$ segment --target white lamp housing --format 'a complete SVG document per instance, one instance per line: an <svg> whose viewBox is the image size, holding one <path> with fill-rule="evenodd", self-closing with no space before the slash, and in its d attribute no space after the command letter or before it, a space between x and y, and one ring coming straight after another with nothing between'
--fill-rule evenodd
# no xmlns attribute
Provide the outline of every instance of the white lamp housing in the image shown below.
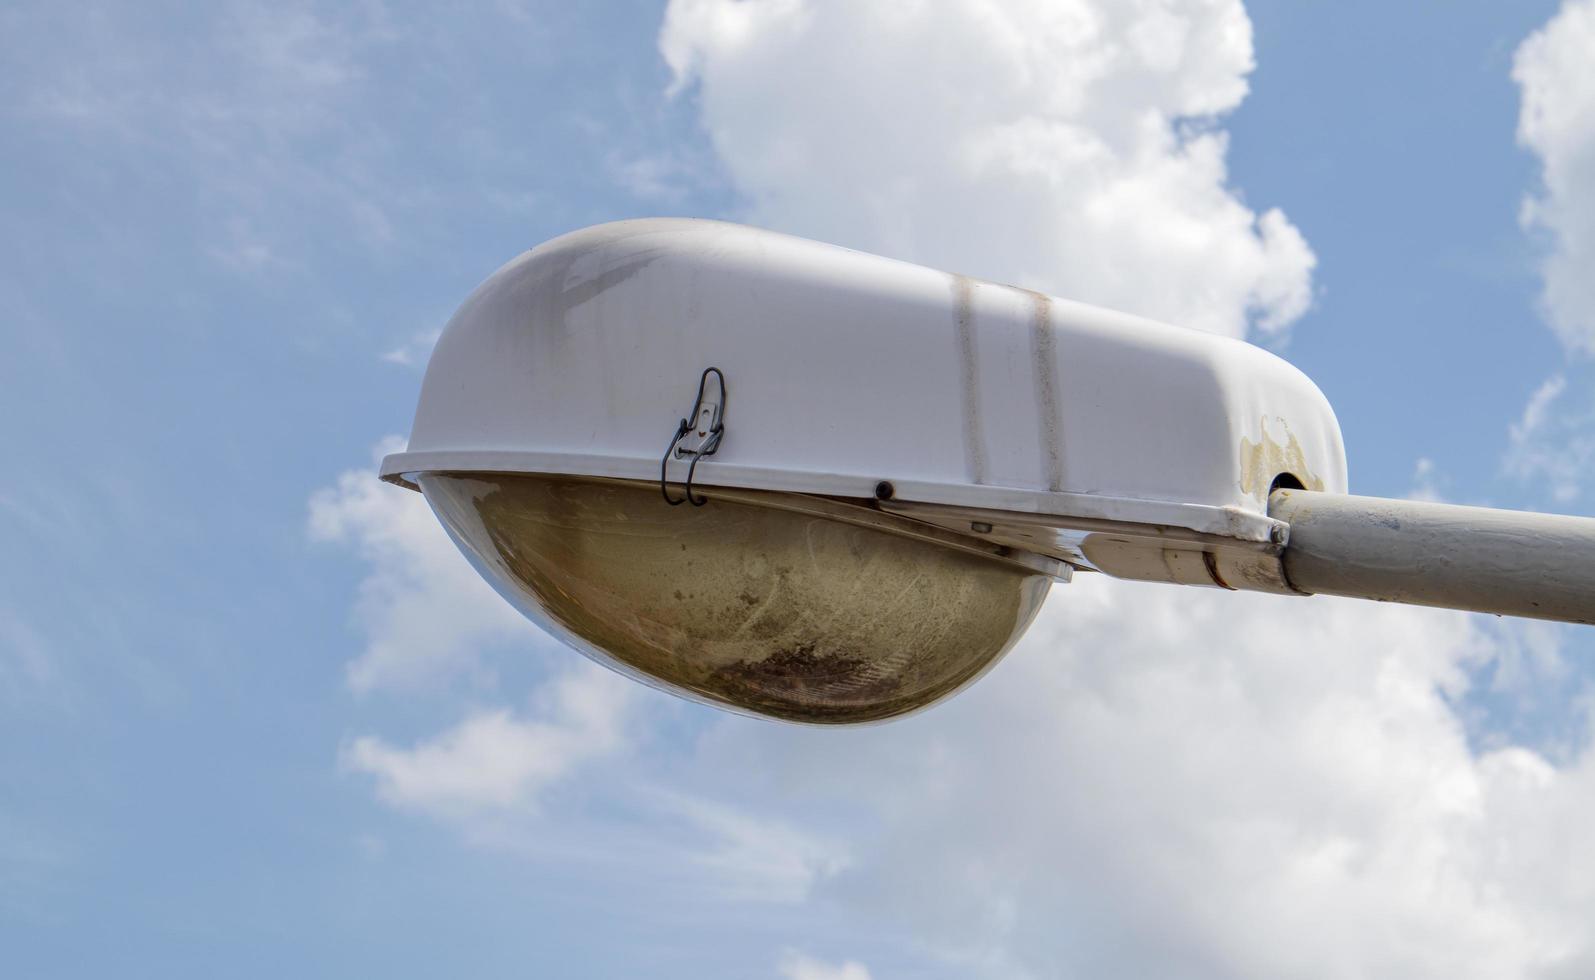
<svg viewBox="0 0 1595 980"><path fill-rule="evenodd" d="M443 331L429 363L408 448L382 462L383 478L424 491L457 542L505 597L594 657L651 682L723 706L805 722L859 722L895 716L948 696L991 664L1025 628L1051 582L1078 568L1138 579L1292 593L1279 559L1289 529L1268 516L1269 492L1279 486L1345 493L1346 465L1339 427L1325 397L1300 371L1258 347L1018 289L761 230L711 221L663 219L618 222L564 235L512 260L475 290Z"/></svg>

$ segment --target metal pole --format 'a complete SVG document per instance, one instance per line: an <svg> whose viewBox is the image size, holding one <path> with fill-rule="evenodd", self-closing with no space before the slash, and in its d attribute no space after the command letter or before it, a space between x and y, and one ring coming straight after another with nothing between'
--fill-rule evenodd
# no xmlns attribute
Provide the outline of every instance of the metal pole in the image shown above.
<svg viewBox="0 0 1595 980"><path fill-rule="evenodd" d="M1278 490L1270 496L1269 514L1290 524L1288 543L1281 557L1288 582L1300 591L1589 624L1595 622L1595 519L1295 490Z"/></svg>

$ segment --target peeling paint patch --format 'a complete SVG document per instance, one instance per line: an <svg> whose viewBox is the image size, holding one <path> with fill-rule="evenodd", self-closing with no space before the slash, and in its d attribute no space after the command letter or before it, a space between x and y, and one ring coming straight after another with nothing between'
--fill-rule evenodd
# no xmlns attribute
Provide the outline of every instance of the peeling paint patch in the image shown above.
<svg viewBox="0 0 1595 980"><path fill-rule="evenodd" d="M1310 470L1303 448L1284 420L1276 417L1273 421L1285 435L1285 442L1277 441L1270 433L1269 417L1260 419L1258 441L1242 437L1239 448L1240 488L1243 493L1254 498L1266 507L1267 498L1274 479L1281 474L1288 473L1297 478L1305 489L1319 491L1324 489L1323 479Z"/></svg>

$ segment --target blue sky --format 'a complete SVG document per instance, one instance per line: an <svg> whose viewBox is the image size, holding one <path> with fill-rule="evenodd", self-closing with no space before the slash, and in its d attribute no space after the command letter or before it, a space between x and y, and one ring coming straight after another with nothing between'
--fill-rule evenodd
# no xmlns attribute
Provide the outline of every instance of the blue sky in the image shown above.
<svg viewBox="0 0 1595 980"><path fill-rule="evenodd" d="M1559 4L1200 3L947 5L890 20L815 1L643 3L496 3L446 11L373 1L356 5L11 4L0 15L0 440L11 462L0 479L0 943L16 976L349 975L860 977L1146 973L1199 976L1588 972L1591 846L1575 832L1595 794L1587 742L1594 642L1585 631L1312 599L1297 606L1088 583L1057 590L1035 639L954 704L903 723L851 734L775 728L614 683L507 613L469 577L413 498L373 483L372 453L408 429L429 339L476 282L520 250L586 224L652 213L731 217L1121 306L1138 302L1079 271L1099 244L1133 282L1172 283L1147 312L1252 337L1304 368L1337 407L1357 491L1590 514L1594 313L1576 277L1595 235L1594 78L1563 53L1594 37L1595 5L1574 0L1540 49L1522 48ZM1070 238L1089 206L1124 200L1123 227L1211 229L1188 251ZM1062 132L1092 147L1088 163L1051 163ZM1520 139L1525 85L1549 108Z"/></svg>

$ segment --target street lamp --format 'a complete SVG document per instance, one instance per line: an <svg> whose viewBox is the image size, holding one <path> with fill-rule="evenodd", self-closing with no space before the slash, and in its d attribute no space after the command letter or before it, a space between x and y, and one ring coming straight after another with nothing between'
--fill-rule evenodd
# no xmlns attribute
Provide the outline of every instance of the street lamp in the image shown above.
<svg viewBox="0 0 1595 980"><path fill-rule="evenodd" d="M1021 636L1053 584L1085 570L1131 579L1299 596L1319 592L1581 622L1595 620L1595 520L1348 496L1342 435L1326 398L1300 371L1258 347L1039 294L748 227L707 220L622 221L564 235L515 258L475 290L443 331L429 363L408 449L383 460L382 478L422 492L457 545L507 601L590 657L651 684L725 708L805 723L857 723L891 718L947 698L986 670Z"/></svg>

